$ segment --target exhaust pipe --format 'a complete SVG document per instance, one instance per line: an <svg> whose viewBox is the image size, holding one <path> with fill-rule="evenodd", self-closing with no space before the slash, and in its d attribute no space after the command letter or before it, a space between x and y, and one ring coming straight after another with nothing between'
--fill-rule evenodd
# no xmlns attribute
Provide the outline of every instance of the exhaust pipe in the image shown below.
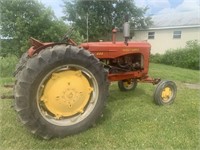
<svg viewBox="0 0 200 150"><path fill-rule="evenodd" d="M128 15L126 15L125 18L125 22L123 26L123 34L125 39L124 43L128 46L128 41L130 37L130 25L128 21Z"/></svg>

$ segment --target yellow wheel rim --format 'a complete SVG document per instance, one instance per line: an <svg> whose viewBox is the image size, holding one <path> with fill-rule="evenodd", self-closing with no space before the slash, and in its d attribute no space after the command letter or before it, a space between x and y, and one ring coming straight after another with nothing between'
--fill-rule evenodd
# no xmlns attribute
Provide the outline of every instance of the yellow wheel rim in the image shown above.
<svg viewBox="0 0 200 150"><path fill-rule="evenodd" d="M131 80L126 80L128 81L123 81L123 84L124 88L129 89L130 89L134 86L134 82Z"/></svg>
<svg viewBox="0 0 200 150"><path fill-rule="evenodd" d="M78 113L82 113L84 112L84 108L88 102L90 98L90 95L93 89L92 88L89 83L87 79L82 73L81 71L75 71L67 70L69 71L65 71L57 73L53 73L52 75L46 84L45 87L43 94L41 98L41 99L48 110L58 118L62 117L66 117L74 115Z"/></svg>
<svg viewBox="0 0 200 150"><path fill-rule="evenodd" d="M80 66L76 65L66 65L56 68L47 74L42 80L38 88L37 95L37 105L41 114L45 119L51 123L61 126L72 125L83 120L89 115L94 108L97 102L99 93L98 84L96 79L90 71Z"/></svg>
<svg viewBox="0 0 200 150"><path fill-rule="evenodd" d="M172 92L171 88L167 87L165 87L162 92L161 96L163 100L163 101L167 102L170 101L170 100L172 96Z"/></svg>
<svg viewBox="0 0 200 150"><path fill-rule="evenodd" d="M124 85L127 89L131 84L130 83L126 81L127 82L123 82Z"/></svg>

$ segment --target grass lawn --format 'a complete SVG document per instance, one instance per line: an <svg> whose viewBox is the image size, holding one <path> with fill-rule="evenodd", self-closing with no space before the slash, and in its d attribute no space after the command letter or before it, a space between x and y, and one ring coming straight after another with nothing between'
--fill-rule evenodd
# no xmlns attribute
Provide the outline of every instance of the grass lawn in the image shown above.
<svg viewBox="0 0 200 150"><path fill-rule="evenodd" d="M110 93L103 117L96 123L96 126L86 131L76 135L60 139L43 140L33 135L25 128L22 125L19 121L16 114L12 108L12 100L4 99L0 101L0 137L0 149L20 149L18 150L29 149L97 149L101 150L108 149L155 149L200 149L199 141L200 143L200 108L200 89L189 88L185 83L200 84L200 72L192 70L184 69L158 64L150 64L150 76L155 77L159 77L163 79L169 79L175 81L177 85L177 96L174 104L167 106L158 106L154 104L152 96L155 88L156 87L150 84L139 83L138 86L134 92L120 92L115 82L110 87ZM13 82L13 78L1 78L0 83L2 85L6 83L8 84ZM1 95L3 94L12 93L10 89L5 89L0 86Z"/></svg>

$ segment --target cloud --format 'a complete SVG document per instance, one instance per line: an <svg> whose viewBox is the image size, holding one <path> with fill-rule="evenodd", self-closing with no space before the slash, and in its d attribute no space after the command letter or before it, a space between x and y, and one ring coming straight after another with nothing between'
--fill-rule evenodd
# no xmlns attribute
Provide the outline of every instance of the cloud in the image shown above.
<svg viewBox="0 0 200 150"><path fill-rule="evenodd" d="M144 7L148 6L150 8L147 13L150 14L155 14L172 13L176 13L181 12L192 11L199 12L200 14L200 0L180 0L175 3L174 1L170 0L135 0L135 2L136 6L140 7Z"/></svg>
<svg viewBox="0 0 200 150"><path fill-rule="evenodd" d="M170 3L169 0L135 0L135 2L136 6L141 7L147 7L145 6L149 7L148 14L153 14L163 9L170 7Z"/></svg>
<svg viewBox="0 0 200 150"><path fill-rule="evenodd" d="M181 4L174 8L170 8L170 7L165 8L158 12L158 14L171 13L187 12L195 12L200 13L200 1L198 0L184 0Z"/></svg>

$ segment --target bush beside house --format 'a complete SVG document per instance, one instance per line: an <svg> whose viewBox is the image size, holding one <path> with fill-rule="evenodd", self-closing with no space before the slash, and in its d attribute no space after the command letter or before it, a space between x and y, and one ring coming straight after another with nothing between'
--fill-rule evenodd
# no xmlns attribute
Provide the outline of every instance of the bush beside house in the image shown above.
<svg viewBox="0 0 200 150"><path fill-rule="evenodd" d="M178 67L187 68L191 69L198 70L200 69L200 43L196 40L192 41L188 41L185 47L186 48L171 50L173 49L168 50L163 54L159 54L151 55L151 62L156 63L160 63L168 65L170 65Z"/></svg>

